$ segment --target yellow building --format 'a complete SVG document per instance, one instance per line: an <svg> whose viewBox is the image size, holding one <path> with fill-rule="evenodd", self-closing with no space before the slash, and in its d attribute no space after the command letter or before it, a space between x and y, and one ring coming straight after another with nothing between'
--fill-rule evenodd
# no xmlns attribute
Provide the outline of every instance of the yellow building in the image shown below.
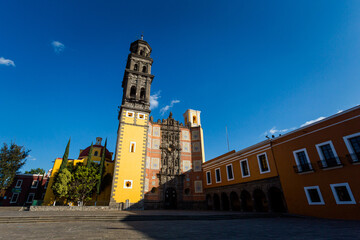
<svg viewBox="0 0 360 240"><path fill-rule="evenodd" d="M44 199L43 205L53 205L55 198L51 187L54 181L54 176L58 173L60 166L62 162L62 158L56 158L54 163ZM103 181L113 178L114 163L112 160L112 153L106 149L105 156L105 165ZM101 145L102 138L96 138L96 143L93 147L91 162L92 161L96 163L100 163L101 159L102 151L104 150L104 146ZM100 194L97 199L97 205L108 205L110 197L111 189L111 180ZM69 159L67 164L73 164L74 166L78 163L82 163L87 164L88 157L90 148L90 146L80 151L79 157L76 159ZM96 197L94 193L93 199L85 204L87 205L95 205Z"/></svg>

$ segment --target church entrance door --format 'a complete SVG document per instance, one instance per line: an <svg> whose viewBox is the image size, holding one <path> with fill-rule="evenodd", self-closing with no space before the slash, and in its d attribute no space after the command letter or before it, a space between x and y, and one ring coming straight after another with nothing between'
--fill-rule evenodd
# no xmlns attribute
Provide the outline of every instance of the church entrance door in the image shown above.
<svg viewBox="0 0 360 240"><path fill-rule="evenodd" d="M177 198L176 191L174 188L167 188L165 191L165 208L168 209L176 209L177 202Z"/></svg>

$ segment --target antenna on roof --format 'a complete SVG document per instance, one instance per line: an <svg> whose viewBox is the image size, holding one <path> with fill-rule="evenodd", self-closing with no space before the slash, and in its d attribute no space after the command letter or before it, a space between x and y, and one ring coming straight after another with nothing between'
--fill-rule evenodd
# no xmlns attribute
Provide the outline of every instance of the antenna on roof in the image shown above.
<svg viewBox="0 0 360 240"><path fill-rule="evenodd" d="M229 148L229 140L227 127L226 125L226 133L227 141L228 151L230 151Z"/></svg>

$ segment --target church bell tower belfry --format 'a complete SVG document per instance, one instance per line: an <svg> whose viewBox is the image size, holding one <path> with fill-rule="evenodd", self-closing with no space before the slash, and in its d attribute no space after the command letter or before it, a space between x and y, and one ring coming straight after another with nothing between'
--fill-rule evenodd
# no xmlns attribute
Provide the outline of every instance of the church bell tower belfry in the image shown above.
<svg viewBox="0 0 360 240"><path fill-rule="evenodd" d="M149 44L142 38L130 44L130 53L128 57L122 84L123 92L122 104L118 115L119 123L117 138L115 157L114 177L113 180L110 201L110 206L117 207L122 204L125 209L143 209L145 169L147 139L148 125L150 110L150 88L154 77L151 73L151 68L153 60L150 56L152 50Z"/></svg>

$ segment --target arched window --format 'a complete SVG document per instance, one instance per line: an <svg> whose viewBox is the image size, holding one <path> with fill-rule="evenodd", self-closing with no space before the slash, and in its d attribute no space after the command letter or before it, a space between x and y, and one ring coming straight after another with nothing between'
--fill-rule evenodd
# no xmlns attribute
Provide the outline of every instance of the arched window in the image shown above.
<svg viewBox="0 0 360 240"><path fill-rule="evenodd" d="M98 151L95 151L94 154L94 156L98 156Z"/></svg>
<svg viewBox="0 0 360 240"><path fill-rule="evenodd" d="M146 91L145 93L145 88L141 88L140 94L140 98L141 100L145 100L145 95Z"/></svg>
<svg viewBox="0 0 360 240"><path fill-rule="evenodd" d="M145 73L147 73L147 67L145 66L143 66L142 72Z"/></svg>
<svg viewBox="0 0 360 240"><path fill-rule="evenodd" d="M193 117L193 123L196 124L197 124L197 119L195 115Z"/></svg>
<svg viewBox="0 0 360 240"><path fill-rule="evenodd" d="M136 98L136 87L134 86L132 86L130 90L130 98Z"/></svg>
<svg viewBox="0 0 360 240"><path fill-rule="evenodd" d="M140 50L140 55L144 56L142 55L144 55L144 51L142 50Z"/></svg>
<svg viewBox="0 0 360 240"><path fill-rule="evenodd" d="M134 66L134 71L138 71L138 65L136 63Z"/></svg>

